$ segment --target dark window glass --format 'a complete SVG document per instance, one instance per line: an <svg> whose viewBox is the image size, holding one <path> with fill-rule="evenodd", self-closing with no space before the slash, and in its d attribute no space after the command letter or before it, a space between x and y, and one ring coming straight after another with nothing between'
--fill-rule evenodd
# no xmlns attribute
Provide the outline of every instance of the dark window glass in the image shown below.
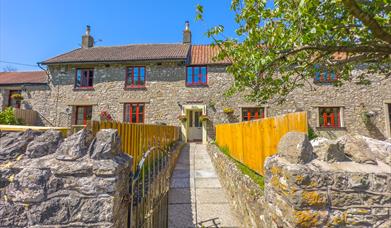
<svg viewBox="0 0 391 228"><path fill-rule="evenodd" d="M93 81L94 73L93 69L77 69L76 73L75 84L75 88L92 87L93 87Z"/></svg>
<svg viewBox="0 0 391 228"><path fill-rule="evenodd" d="M141 66L135 66L133 67L128 67L127 70L126 82L126 86L133 87L141 87L145 86L145 76L146 70L145 72L145 67Z"/></svg>
<svg viewBox="0 0 391 228"><path fill-rule="evenodd" d="M264 112L264 108L257 107L253 107L249 108L244 107L243 109L242 107L242 121L249 121L258 119L263 118L265 117Z"/></svg>
<svg viewBox="0 0 391 228"><path fill-rule="evenodd" d="M140 103L134 103L132 104L125 104L124 107L124 122L137 123L143 123L144 121L144 104Z"/></svg>
<svg viewBox="0 0 391 228"><path fill-rule="evenodd" d="M201 114L201 112L197 111L194 113L194 127L201 127L201 121L200 123L199 118Z"/></svg>
<svg viewBox="0 0 391 228"><path fill-rule="evenodd" d="M207 67L205 66L189 66L187 68L186 85L206 85L207 83Z"/></svg>
<svg viewBox="0 0 391 228"><path fill-rule="evenodd" d="M341 127L340 110L341 112L340 107L320 107L319 110L319 125L320 127L337 128Z"/></svg>
<svg viewBox="0 0 391 228"><path fill-rule="evenodd" d="M76 112L75 125L86 125L88 121L92 119L92 106L76 106Z"/></svg>

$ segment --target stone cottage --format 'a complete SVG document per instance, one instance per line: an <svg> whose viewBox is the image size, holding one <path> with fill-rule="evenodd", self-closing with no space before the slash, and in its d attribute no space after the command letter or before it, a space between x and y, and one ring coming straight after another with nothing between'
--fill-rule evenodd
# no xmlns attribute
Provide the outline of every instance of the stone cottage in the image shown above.
<svg viewBox="0 0 391 228"><path fill-rule="evenodd" d="M21 107L34 109L44 117L46 122L56 126L84 125L89 120L109 119L134 123L155 123L181 126L183 139L187 141L201 141L205 143L214 137L214 125L220 123L246 121L291 112L305 110L309 112L309 124L318 134L333 138L348 132L355 132L376 138L385 139L391 137L390 123L391 115L391 79L377 81L378 75L373 76L374 82L369 86L360 86L353 83L346 84L341 87L334 87L331 82L339 76L332 72L317 72L311 86L295 90L284 104L259 105L247 102L240 96L227 97L223 95L233 82L233 77L225 71L230 62L226 61L215 62L213 57L218 53L218 49L209 45L192 45L189 23L186 22L182 42L174 44L135 44L123 46L96 47L88 25L82 40L82 47L49 59L39 63L46 66L48 79L47 88L40 90L25 88L20 91L26 95ZM3 97L3 106L13 105L6 99L9 89L0 85Z"/></svg>

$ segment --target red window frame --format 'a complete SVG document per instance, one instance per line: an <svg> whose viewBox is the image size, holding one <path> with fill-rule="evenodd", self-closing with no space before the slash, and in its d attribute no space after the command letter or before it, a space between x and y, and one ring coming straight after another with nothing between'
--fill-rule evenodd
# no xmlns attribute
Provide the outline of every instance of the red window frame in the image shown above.
<svg viewBox="0 0 391 228"><path fill-rule="evenodd" d="M74 124L77 125L87 125L87 121L92 119L92 106L75 106L75 117ZM83 124L79 124L78 121L79 108L80 109L84 109L83 112ZM90 108L91 110L91 118L89 119L87 119L87 109Z"/></svg>
<svg viewBox="0 0 391 228"><path fill-rule="evenodd" d="M261 107L242 107L242 121L248 121L255 120L263 118L265 118L265 108ZM251 114L254 113L254 115Z"/></svg>
<svg viewBox="0 0 391 228"><path fill-rule="evenodd" d="M145 121L145 103L125 103L124 106L124 110L123 114L124 114L123 118L123 122L135 123L144 123ZM136 120L137 121L133 122L132 115L135 114L136 116ZM133 108L134 104L136 107L135 113L133 113ZM142 112L140 112L140 106L142 106L143 107ZM127 113L129 116L129 122L127 119ZM142 121L140 121L140 114L142 117ZM128 112L127 109L127 108L129 108Z"/></svg>
<svg viewBox="0 0 391 228"><path fill-rule="evenodd" d="M205 65L195 65L193 66L187 66L186 69L186 77L185 82L186 80L186 86L192 86L203 85L207 85L208 83L208 67ZM192 68L192 80L190 83L188 80L188 69L191 68ZM205 74L206 79L205 82L202 82L202 68L205 68L206 70L206 76ZM195 72L194 74L196 68L200 69L197 71L199 72L197 76L195 76ZM195 82L195 77L198 77L198 83Z"/></svg>
<svg viewBox="0 0 391 228"><path fill-rule="evenodd" d="M15 103L15 105L12 105L12 101L15 99L12 99L12 95L15 94L21 94L22 91L20 90L10 90L9 92L8 103L8 107L20 108L21 106L21 102L20 100L16 100Z"/></svg>
<svg viewBox="0 0 391 228"><path fill-rule="evenodd" d="M93 89L94 79L94 75L95 73L93 68L77 68L76 71L75 75L75 79L74 88L77 89ZM80 72L81 76L80 81L80 86L77 85L78 72L80 71L81 73ZM87 78L84 80L82 79L84 72L87 72ZM82 81L86 81L87 83L87 85L83 85ZM91 85L89 85L90 79L91 81ZM92 76L91 74L92 71Z"/></svg>
<svg viewBox="0 0 391 228"><path fill-rule="evenodd" d="M144 66L129 66L127 67L126 68L125 83L125 87L128 88L145 88L146 86L146 67ZM138 80L139 84L134 84L135 80L134 79L134 69L137 68L139 73L138 76ZM140 71L141 73L141 68L145 69L144 70L144 84L142 85L140 84L141 78ZM132 79L130 84L128 84L129 75L129 71L130 67L132 70L132 76L131 74Z"/></svg>
<svg viewBox="0 0 391 228"><path fill-rule="evenodd" d="M339 107L319 107L319 126L323 128L341 128L341 108ZM330 111L327 112L328 108Z"/></svg>
<svg viewBox="0 0 391 228"><path fill-rule="evenodd" d="M315 74L314 81L320 83L331 83L337 81L339 78L339 76L336 71L332 70L323 69L318 67L315 70ZM334 74L334 78L332 78L332 74Z"/></svg>

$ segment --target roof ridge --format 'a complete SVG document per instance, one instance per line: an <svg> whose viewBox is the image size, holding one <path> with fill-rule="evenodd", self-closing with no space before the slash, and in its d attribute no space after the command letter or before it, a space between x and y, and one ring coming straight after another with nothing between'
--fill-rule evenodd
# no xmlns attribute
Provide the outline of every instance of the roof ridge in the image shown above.
<svg viewBox="0 0 391 228"><path fill-rule="evenodd" d="M141 43L139 44L131 44L119 45L103 46L96 46L89 48L92 49L99 48L103 48L120 47L135 46L139 46L156 45L181 45L185 46L190 44L176 43Z"/></svg>

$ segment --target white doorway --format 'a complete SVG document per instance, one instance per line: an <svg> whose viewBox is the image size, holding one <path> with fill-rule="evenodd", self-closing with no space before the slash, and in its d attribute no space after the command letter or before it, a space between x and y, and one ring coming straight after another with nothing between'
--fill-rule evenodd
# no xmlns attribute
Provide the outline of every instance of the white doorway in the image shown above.
<svg viewBox="0 0 391 228"><path fill-rule="evenodd" d="M200 120L200 116L202 115L202 110L187 110L188 114L187 112L188 119L189 133L188 140L191 141L202 141L202 124Z"/></svg>

